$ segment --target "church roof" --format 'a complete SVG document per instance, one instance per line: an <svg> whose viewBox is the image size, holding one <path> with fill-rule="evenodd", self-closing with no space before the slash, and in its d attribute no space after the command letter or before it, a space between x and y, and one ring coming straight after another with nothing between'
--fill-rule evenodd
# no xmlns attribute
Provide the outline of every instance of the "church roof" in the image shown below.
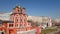
<svg viewBox="0 0 60 34"><path fill-rule="evenodd" d="M0 24L5 23L13 23L13 21L7 20L0 20Z"/></svg>

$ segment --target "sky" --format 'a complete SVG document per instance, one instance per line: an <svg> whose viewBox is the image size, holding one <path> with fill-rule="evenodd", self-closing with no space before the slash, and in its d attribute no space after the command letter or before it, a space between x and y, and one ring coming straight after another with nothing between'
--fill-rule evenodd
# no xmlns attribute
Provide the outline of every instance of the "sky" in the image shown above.
<svg viewBox="0 0 60 34"><path fill-rule="evenodd" d="M54 18L60 18L60 0L0 0L0 13L5 13L12 12L13 9L16 5L20 4L21 7L25 7L26 9L26 11L27 15L34 16L46 16Z"/></svg>

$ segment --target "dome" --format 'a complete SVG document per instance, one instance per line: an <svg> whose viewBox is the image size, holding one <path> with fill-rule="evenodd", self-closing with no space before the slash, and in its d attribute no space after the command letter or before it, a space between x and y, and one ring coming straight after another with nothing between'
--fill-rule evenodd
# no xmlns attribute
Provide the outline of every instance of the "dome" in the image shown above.
<svg viewBox="0 0 60 34"><path fill-rule="evenodd" d="M15 8L21 8L18 4Z"/></svg>

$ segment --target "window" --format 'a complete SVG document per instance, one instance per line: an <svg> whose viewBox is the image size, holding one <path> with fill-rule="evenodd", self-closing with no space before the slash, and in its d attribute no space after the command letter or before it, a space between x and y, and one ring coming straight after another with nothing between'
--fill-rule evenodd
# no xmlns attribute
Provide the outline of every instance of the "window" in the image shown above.
<svg viewBox="0 0 60 34"><path fill-rule="evenodd" d="M21 24L20 23L20 28L24 28L25 26Z"/></svg>
<svg viewBox="0 0 60 34"><path fill-rule="evenodd" d="M22 19L20 19L20 22L22 22Z"/></svg>
<svg viewBox="0 0 60 34"><path fill-rule="evenodd" d="M26 26L26 24L23 25Z"/></svg>
<svg viewBox="0 0 60 34"><path fill-rule="evenodd" d="M17 21L18 23L18 18Z"/></svg>
<svg viewBox="0 0 60 34"><path fill-rule="evenodd" d="M19 11L19 10L18 9L18 11Z"/></svg>
<svg viewBox="0 0 60 34"><path fill-rule="evenodd" d="M22 26L22 24L19 25Z"/></svg>
<svg viewBox="0 0 60 34"><path fill-rule="evenodd" d="M18 27L18 24L16 24L16 27Z"/></svg>
<svg viewBox="0 0 60 34"><path fill-rule="evenodd" d="M13 27L13 24L9 24L9 27Z"/></svg>
<svg viewBox="0 0 60 34"><path fill-rule="evenodd" d="M17 27L15 28L19 28L19 24L17 22L15 26Z"/></svg>
<svg viewBox="0 0 60 34"><path fill-rule="evenodd" d="M15 19L16 24L18 21L17 16Z"/></svg>
<svg viewBox="0 0 60 34"><path fill-rule="evenodd" d="M19 13L19 10L18 11Z"/></svg>

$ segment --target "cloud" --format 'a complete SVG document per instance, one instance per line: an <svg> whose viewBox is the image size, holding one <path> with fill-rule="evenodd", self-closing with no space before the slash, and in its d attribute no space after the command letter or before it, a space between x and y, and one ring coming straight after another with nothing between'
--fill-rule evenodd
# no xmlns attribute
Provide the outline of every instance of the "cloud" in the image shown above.
<svg viewBox="0 0 60 34"><path fill-rule="evenodd" d="M28 20L30 20L34 22L37 22L42 23L44 21L46 24L49 20L49 17L43 16L28 16ZM10 15L12 12L8 13L0 13L0 20L9 20L10 19ZM57 19L56 21L58 21ZM43 21L43 19L44 19L44 20Z"/></svg>
<svg viewBox="0 0 60 34"><path fill-rule="evenodd" d="M10 15L12 12L8 13L4 13L0 14L0 20L9 20L10 16Z"/></svg>

